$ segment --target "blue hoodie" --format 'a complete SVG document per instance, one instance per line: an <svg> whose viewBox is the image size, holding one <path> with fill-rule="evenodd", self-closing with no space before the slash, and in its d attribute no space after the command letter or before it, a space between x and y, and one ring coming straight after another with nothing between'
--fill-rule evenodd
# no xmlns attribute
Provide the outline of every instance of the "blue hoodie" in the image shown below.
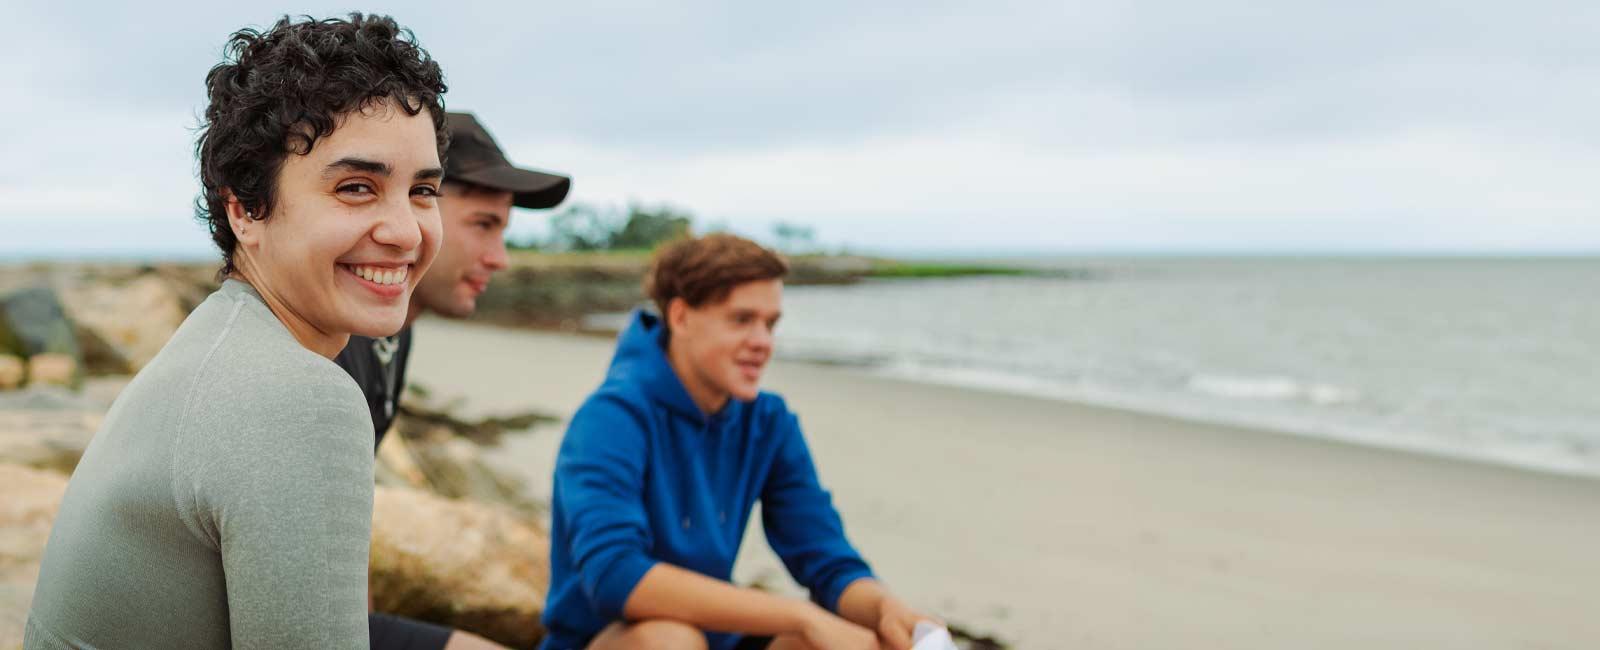
<svg viewBox="0 0 1600 650"><path fill-rule="evenodd" d="M819 480L797 421L780 396L764 392L751 402L732 401L711 417L700 410L666 360L664 328L656 316L636 311L622 335L605 381L575 413L562 444L555 469L551 541L551 578L543 620L548 634L541 647L552 650L583 647L608 624L623 619L623 606L643 575L659 561L728 582L755 501L761 500L767 540L797 582L809 589L814 602L834 612L841 593L853 581L873 574L846 539L839 515ZM739 635L708 633L710 648L724 650L737 644Z"/></svg>

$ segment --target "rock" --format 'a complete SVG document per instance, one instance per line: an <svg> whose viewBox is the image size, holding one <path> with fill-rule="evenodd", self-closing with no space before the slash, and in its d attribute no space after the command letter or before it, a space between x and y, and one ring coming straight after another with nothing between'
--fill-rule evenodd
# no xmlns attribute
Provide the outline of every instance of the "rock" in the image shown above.
<svg viewBox="0 0 1600 650"><path fill-rule="evenodd" d="M9 463L70 474L90 441L101 426L107 408L126 383L126 378L101 378L87 382L81 391L71 391L61 387L32 385L22 390L0 393L0 463Z"/></svg>
<svg viewBox="0 0 1600 650"><path fill-rule="evenodd" d="M531 497L521 480L490 465L485 459L480 446L436 427L421 435L405 436L396 431L387 436L379 451L379 468L376 472L383 483L418 488L451 499L463 499L504 507L530 518L540 517L546 509L541 502ZM396 443L389 443L390 438L400 438Z"/></svg>
<svg viewBox="0 0 1600 650"><path fill-rule="evenodd" d="M20 648L22 631L29 609L45 545L68 480L61 475L8 464L0 464L0 648Z"/></svg>
<svg viewBox="0 0 1600 650"><path fill-rule="evenodd" d="M478 299L474 319L510 325L548 327L577 322L589 313L626 311L643 299L640 281L648 267L649 259L641 255L549 256L541 255L523 256L519 255L507 271L498 275Z"/></svg>
<svg viewBox="0 0 1600 650"><path fill-rule="evenodd" d="M947 627L960 650L1008 650L1009 645L991 635L977 633L953 623L949 623Z"/></svg>
<svg viewBox="0 0 1600 650"><path fill-rule="evenodd" d="M168 264L155 267L153 272L167 282L178 298L182 309L186 313L191 312L212 293L220 287L220 281L217 276L217 263L203 264Z"/></svg>
<svg viewBox="0 0 1600 650"><path fill-rule="evenodd" d="M469 440L480 445L498 445L501 437L507 433L524 431L537 425L561 422L561 418L546 413L531 411L504 416L490 417L475 421L461 419L451 412L454 405L434 406L426 403L428 391L418 384L411 384L409 393L404 397L399 410L403 417L396 421L395 429L405 435L413 437L435 427L444 427L452 434Z"/></svg>
<svg viewBox="0 0 1600 650"><path fill-rule="evenodd" d="M0 298L0 351L28 357L44 353L65 354L76 362L81 356L73 326L54 291L41 285L15 291Z"/></svg>
<svg viewBox="0 0 1600 650"><path fill-rule="evenodd" d="M425 490L430 490L427 476L417 464L409 447L403 436L391 434L385 436L376 451L375 480L378 485L404 487Z"/></svg>
<svg viewBox="0 0 1600 650"><path fill-rule="evenodd" d="M488 463L483 451L486 445L492 447L507 433L526 430L535 425L559 420L553 416L532 412L474 420L462 419L453 414L456 404L429 405L427 389L413 383L391 430L378 450L378 476L381 484L398 485L422 489L449 498L470 500L507 507L534 520L545 514L546 504L532 496L521 479Z"/></svg>
<svg viewBox="0 0 1600 650"><path fill-rule="evenodd" d="M68 474L72 472L104 418L99 411L16 409L0 410L0 462Z"/></svg>
<svg viewBox="0 0 1600 650"><path fill-rule="evenodd" d="M381 487L375 497L370 586L376 609L463 629L514 647L531 647L544 635L539 620L548 583L548 537L541 529L502 510L482 505L452 501L412 490ZM0 462L0 648L18 648L46 542L68 480L64 475Z"/></svg>
<svg viewBox="0 0 1600 650"><path fill-rule="evenodd" d="M85 369L91 374L133 374L145 366L161 349L187 316L184 300L171 281L154 272L140 274L125 283L85 282L62 292L61 296L68 315L77 327L76 334L84 353Z"/></svg>
<svg viewBox="0 0 1600 650"><path fill-rule="evenodd" d="M0 393L0 411L14 410L77 411L99 415L103 414L133 378L124 376L87 379L79 391L53 385L30 385L21 390Z"/></svg>
<svg viewBox="0 0 1600 650"><path fill-rule="evenodd" d="M0 353L0 390L13 390L18 388L22 385L25 374L25 361L20 357L8 354Z"/></svg>
<svg viewBox="0 0 1600 650"><path fill-rule="evenodd" d="M453 501L412 489L379 486L375 499L369 583L375 610L460 628L512 647L533 647L545 634L539 621L549 580L547 534L538 527L500 509L468 502Z"/></svg>
<svg viewBox="0 0 1600 650"><path fill-rule="evenodd" d="M34 355L28 359L28 380L30 384L37 385L46 384L70 387L79 385L78 363L75 357L60 353L43 353Z"/></svg>
<svg viewBox="0 0 1600 650"><path fill-rule="evenodd" d="M134 372L131 364L113 344L101 338L99 334L92 330L80 327L77 329L78 341L84 360L83 370L86 376L96 376L130 374Z"/></svg>

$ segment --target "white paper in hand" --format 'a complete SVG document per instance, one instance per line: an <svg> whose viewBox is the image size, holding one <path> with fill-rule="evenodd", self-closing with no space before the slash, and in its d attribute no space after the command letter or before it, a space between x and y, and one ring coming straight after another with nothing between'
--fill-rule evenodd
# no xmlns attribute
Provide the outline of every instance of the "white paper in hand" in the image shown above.
<svg viewBox="0 0 1600 650"><path fill-rule="evenodd" d="M948 630L944 627L929 621L919 621L914 629L912 650L958 650Z"/></svg>

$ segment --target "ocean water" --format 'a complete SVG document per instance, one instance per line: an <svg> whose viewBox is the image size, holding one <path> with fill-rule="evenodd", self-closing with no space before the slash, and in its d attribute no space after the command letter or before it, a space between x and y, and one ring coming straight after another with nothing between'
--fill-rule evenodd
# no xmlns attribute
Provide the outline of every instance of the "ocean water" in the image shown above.
<svg viewBox="0 0 1600 650"><path fill-rule="evenodd" d="M1199 259L1130 257L1008 260L1037 267L1089 271L1089 277L1019 277L874 281L849 287L789 287L777 346L781 357L857 365L869 371L921 381L957 384L1503 463L1548 471L1600 476L1600 259L1303 259L1273 258Z"/></svg>

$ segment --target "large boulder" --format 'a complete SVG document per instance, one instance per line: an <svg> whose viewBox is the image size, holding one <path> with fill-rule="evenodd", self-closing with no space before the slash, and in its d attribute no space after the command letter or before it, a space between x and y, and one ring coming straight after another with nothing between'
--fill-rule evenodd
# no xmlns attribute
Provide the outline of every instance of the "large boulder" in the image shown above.
<svg viewBox="0 0 1600 650"><path fill-rule="evenodd" d="M548 536L541 528L504 509L463 501L454 501L413 489L379 486L375 495L369 583L375 610L433 622L475 633L510 647L533 647L545 633L539 621L549 580Z"/></svg>
<svg viewBox="0 0 1600 650"><path fill-rule="evenodd" d="M406 487L428 491L431 491L427 475L419 465L413 452L403 436L391 434L384 437L376 449L375 478L377 484L383 486Z"/></svg>
<svg viewBox="0 0 1600 650"><path fill-rule="evenodd" d="M489 464L484 457L483 448L459 437L442 435L437 430L434 435L416 438L403 438L405 449L415 467L424 478L424 484L420 486L428 491L448 498L472 501L504 507L530 518L539 517L545 510L545 506L530 497L524 483L518 478Z"/></svg>
<svg viewBox="0 0 1600 650"><path fill-rule="evenodd" d="M218 265L210 263L201 264L170 264L158 266L150 270L157 276L166 281L168 286L175 294L184 313L191 312L212 293L218 289L221 281L216 274Z"/></svg>
<svg viewBox="0 0 1600 650"><path fill-rule="evenodd" d="M52 355L46 369L53 370L64 365L56 359L67 358L74 374L69 383L77 383L76 369L81 366L82 356L72 321L68 317L55 291L45 286L34 286L14 291L0 297L0 354L10 354L26 358L44 354Z"/></svg>
<svg viewBox="0 0 1600 650"><path fill-rule="evenodd" d="M120 382L95 381L89 384L84 392L72 392L56 386L31 386L25 390L0 393L0 463L9 463L70 474L103 420L106 407L121 386Z"/></svg>
<svg viewBox="0 0 1600 650"><path fill-rule="evenodd" d="M30 606L44 548L67 483L67 478L59 474L10 464L0 464L0 649L20 648L22 632Z"/></svg>
<svg viewBox="0 0 1600 650"><path fill-rule="evenodd" d="M498 444L500 437L509 432L525 430L536 424L554 420L551 416L533 412L478 420L466 420L453 415L450 408L426 406L421 399L408 399L403 405L391 431L377 450L377 474L380 484L417 488L452 499L462 499L506 507L530 519L540 518L547 509L543 502L532 497L524 482L519 477L497 468L487 460L485 450Z"/></svg>
<svg viewBox="0 0 1600 650"><path fill-rule="evenodd" d="M189 313L184 299L171 280L155 272L145 272L125 281L85 281L63 291L61 297L67 312L77 327L78 340L84 351L86 369L92 374L130 374L138 372L159 352Z"/></svg>
<svg viewBox="0 0 1600 650"><path fill-rule="evenodd" d="M70 475L100 424L102 417L99 413L35 410L0 410L0 461Z"/></svg>
<svg viewBox="0 0 1600 650"><path fill-rule="evenodd" d="M0 390L13 390L21 386L25 376L26 364L21 357L6 353L0 351Z"/></svg>
<svg viewBox="0 0 1600 650"><path fill-rule="evenodd" d="M548 583L548 537L539 527L499 508L446 499L410 489L379 487L375 498L370 581L375 609L466 630L514 647L531 647L544 636L539 620ZM65 474L0 462L0 650L19 647L44 547L68 480Z"/></svg>
<svg viewBox="0 0 1600 650"><path fill-rule="evenodd" d="M73 357L62 353L43 353L29 357L27 365L28 383L36 385L52 385L66 387L77 387L80 383L79 363Z"/></svg>

